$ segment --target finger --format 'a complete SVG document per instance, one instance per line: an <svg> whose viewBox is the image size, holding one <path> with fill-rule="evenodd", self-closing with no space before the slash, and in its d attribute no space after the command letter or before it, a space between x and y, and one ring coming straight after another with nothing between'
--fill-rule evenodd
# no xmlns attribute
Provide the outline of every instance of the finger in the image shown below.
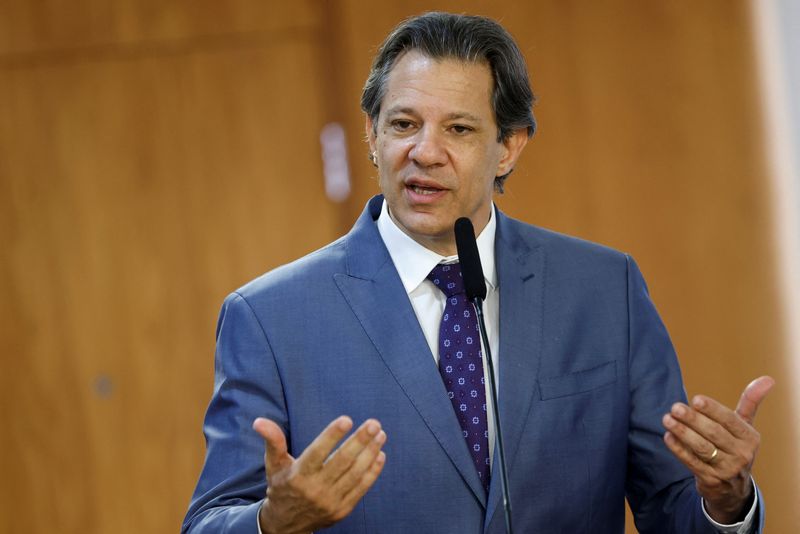
<svg viewBox="0 0 800 534"><path fill-rule="evenodd" d="M311 473L319 471L322 467L324 463L335 447L352 427L353 423L349 417L345 416L340 416L329 424L314 440L303 452L298 459L298 466L302 473Z"/></svg>
<svg viewBox="0 0 800 534"><path fill-rule="evenodd" d="M714 449L718 447L715 442L709 439L692 427L677 419L675 415L671 412L663 417L662 422L665 428L687 449L702 461L709 459L713 454ZM685 407L673 407L674 412L680 410L687 411Z"/></svg>
<svg viewBox="0 0 800 534"><path fill-rule="evenodd" d="M375 444L375 440L382 432L380 423L374 419L369 419L360 426L358 430L341 445L326 462L324 470L326 479L333 482L340 478L344 472L351 468L358 458L370 444ZM373 455L376 454L380 447L378 446ZM383 434L385 440L385 434Z"/></svg>
<svg viewBox="0 0 800 534"><path fill-rule="evenodd" d="M336 480L334 486L335 491L339 494L344 495L348 493L359 484L365 472L369 470L379 455L387 437L385 432L381 430L377 435L372 438L367 446L362 449L346 470L344 470Z"/></svg>
<svg viewBox="0 0 800 534"><path fill-rule="evenodd" d="M669 450L699 479L707 483L715 479L713 468L707 463L703 461L684 443L670 431L666 431L663 439Z"/></svg>
<svg viewBox="0 0 800 534"><path fill-rule="evenodd" d="M367 470L362 475L359 481L345 496L343 500L343 506L351 511L358 502L374 484L384 468L386 460L386 455L384 451L379 451L375 458Z"/></svg>
<svg viewBox="0 0 800 534"><path fill-rule="evenodd" d="M731 409L712 398L702 395L696 395L691 402L693 412L696 414L698 419L704 417L726 431L725 436L734 439L747 439L753 434L753 429L740 417ZM722 443L713 435L709 433L708 437L717 444Z"/></svg>
<svg viewBox="0 0 800 534"><path fill-rule="evenodd" d="M727 427L701 412L681 403L675 403L672 407L670 412L664 419L665 427L695 450L701 459L708 458L716 447L729 452L735 448L735 439ZM732 411L728 410L732 418L739 419ZM739 424L744 425L740 420Z"/></svg>
<svg viewBox="0 0 800 534"><path fill-rule="evenodd" d="M760 404L775 384L775 380L771 377L767 376L762 376L753 381L746 387L741 396L735 412L748 423L752 425L758 408Z"/></svg>
<svg viewBox="0 0 800 534"><path fill-rule="evenodd" d="M265 461L266 473L268 478L275 472L283 467L294 459L288 454L287 442L284 434L279 425L269 419L263 418L256 418L253 423L253 429L262 436L265 442Z"/></svg>

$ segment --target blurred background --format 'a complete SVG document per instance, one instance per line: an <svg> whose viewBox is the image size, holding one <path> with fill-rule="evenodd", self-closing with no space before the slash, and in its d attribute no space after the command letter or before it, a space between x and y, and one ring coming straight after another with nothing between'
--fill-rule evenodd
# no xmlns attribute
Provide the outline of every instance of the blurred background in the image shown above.
<svg viewBox="0 0 800 534"><path fill-rule="evenodd" d="M800 198L797 174L800 74L800 10L793 0L742 1L538 0L514 2L392 0L373 4L351 0L273 2L261 0L0 0L0 461L0 533L177 533L203 460L202 418L212 391L214 332L219 305L227 293L263 272L317 248L346 232L378 185L367 155L359 96L377 45L401 18L434 8L497 17L517 39L531 69L539 128L497 204L514 217L630 252L638 261L679 352L689 394L703 392L734 406L748 380L769 373L779 381L756 420L764 441L754 471L768 504L768 533L793 532L800 524L798 437L800 433L800 330L797 262Z"/></svg>

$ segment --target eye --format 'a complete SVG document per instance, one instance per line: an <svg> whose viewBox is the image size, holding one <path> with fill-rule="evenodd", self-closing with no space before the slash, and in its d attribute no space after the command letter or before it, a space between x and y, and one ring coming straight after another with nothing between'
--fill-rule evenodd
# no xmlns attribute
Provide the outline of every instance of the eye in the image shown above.
<svg viewBox="0 0 800 534"><path fill-rule="evenodd" d="M475 131L470 127L465 125L457 124L450 127L451 131L458 135L465 135L473 131Z"/></svg>
<svg viewBox="0 0 800 534"><path fill-rule="evenodd" d="M404 132L410 130L414 125L410 120L404 119L396 119L391 122L392 129L400 132Z"/></svg>

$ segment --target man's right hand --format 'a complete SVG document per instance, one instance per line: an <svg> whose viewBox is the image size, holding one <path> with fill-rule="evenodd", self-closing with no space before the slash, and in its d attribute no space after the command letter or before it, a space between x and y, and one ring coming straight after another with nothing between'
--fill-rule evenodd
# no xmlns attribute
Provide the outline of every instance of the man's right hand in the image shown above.
<svg viewBox="0 0 800 534"><path fill-rule="evenodd" d="M354 425L348 416L341 416L330 423L296 459L288 453L286 438L279 426L269 419L257 418L252 426L265 440L265 462L268 485L267 497L259 512L259 524L263 534L305 534L317 529L332 525L347 516L379 476L385 463L385 454L381 449L386 440L386 435L377 419L369 419L334 452L334 448Z"/></svg>

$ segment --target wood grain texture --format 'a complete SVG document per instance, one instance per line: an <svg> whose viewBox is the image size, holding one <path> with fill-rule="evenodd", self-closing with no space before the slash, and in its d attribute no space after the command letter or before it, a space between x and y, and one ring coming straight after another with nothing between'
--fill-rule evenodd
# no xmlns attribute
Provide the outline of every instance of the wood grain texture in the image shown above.
<svg viewBox="0 0 800 534"><path fill-rule="evenodd" d="M201 418L211 393L215 318L224 294L271 267L291 260L339 236L338 208L324 197L318 135L323 123L323 84L318 71L320 44L315 32L288 30L270 41L267 27L264 40L230 46L213 44L116 48L109 54L73 54L67 62L43 60L0 70L0 168L3 257L2 268L2 339L5 346L0 397L5 430L0 434L2 486L0 530L7 532L160 532L177 532L203 461ZM301 1L294 15L269 24L290 28L300 20L310 29L318 22ZM215 11L206 11L206 25L214 26ZM184 27L176 25L175 38L183 38Z"/></svg>
<svg viewBox="0 0 800 534"><path fill-rule="evenodd" d="M0 4L0 61L14 55L53 58L70 51L84 55L88 52L106 50L114 46L150 47L163 48L181 40L190 40L196 43L211 38L227 38L241 39L250 36L284 34L288 31L319 30L322 23L320 1L308 0L288 3L247 0L231 0L224 2L209 0L120 0L112 3L99 0L80 0L72 3L55 0L6 0Z"/></svg>

